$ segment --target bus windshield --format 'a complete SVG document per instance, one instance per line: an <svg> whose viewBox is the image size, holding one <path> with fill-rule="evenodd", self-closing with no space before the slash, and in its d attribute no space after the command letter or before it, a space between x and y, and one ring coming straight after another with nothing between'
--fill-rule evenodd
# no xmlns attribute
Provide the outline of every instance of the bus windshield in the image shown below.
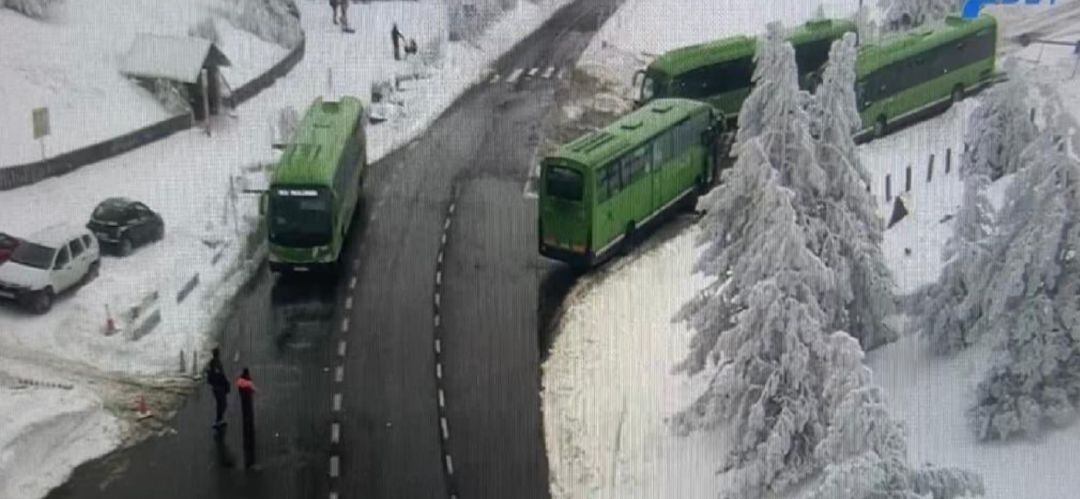
<svg viewBox="0 0 1080 499"><path fill-rule="evenodd" d="M554 197L572 201L581 201L583 197L583 182L581 173L566 167L560 166L549 166L547 171L546 182L546 188L547 194Z"/></svg>
<svg viewBox="0 0 1080 499"><path fill-rule="evenodd" d="M273 188L270 193L268 220L269 238L271 243L282 246L299 248L321 246L330 243L332 230L329 190L322 189Z"/></svg>

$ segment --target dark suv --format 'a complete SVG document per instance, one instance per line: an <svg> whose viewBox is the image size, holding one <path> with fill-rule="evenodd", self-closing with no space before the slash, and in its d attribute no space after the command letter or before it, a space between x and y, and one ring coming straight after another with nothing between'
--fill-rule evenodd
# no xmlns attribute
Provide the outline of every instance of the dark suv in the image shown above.
<svg viewBox="0 0 1080 499"><path fill-rule="evenodd" d="M87 228L93 232L103 247L109 247L122 257L131 253L135 247L162 239L164 235L164 225L162 217L140 202L124 198L109 198L99 204L94 210Z"/></svg>

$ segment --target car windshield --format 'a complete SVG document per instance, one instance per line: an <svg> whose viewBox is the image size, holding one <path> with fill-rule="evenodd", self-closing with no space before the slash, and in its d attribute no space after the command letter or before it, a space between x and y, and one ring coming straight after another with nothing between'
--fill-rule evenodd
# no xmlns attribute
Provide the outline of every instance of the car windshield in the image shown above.
<svg viewBox="0 0 1080 499"><path fill-rule="evenodd" d="M320 246L329 243L331 235L330 193L324 189L297 189L275 188L271 190L268 215L269 225L269 238L272 243L283 246L298 248Z"/></svg>
<svg viewBox="0 0 1080 499"><path fill-rule="evenodd" d="M578 172L569 168L558 166L550 166L547 172L547 180L546 185L548 194L555 197L573 201L580 201L583 196L583 186L582 175Z"/></svg>
<svg viewBox="0 0 1080 499"><path fill-rule="evenodd" d="M10 261L36 268L43 269L48 269L52 262L56 249L28 242L18 246L12 254Z"/></svg>
<svg viewBox="0 0 1080 499"><path fill-rule="evenodd" d="M98 206L93 213L91 218L104 221L122 221L126 219L128 214L128 210L126 204L105 202Z"/></svg>

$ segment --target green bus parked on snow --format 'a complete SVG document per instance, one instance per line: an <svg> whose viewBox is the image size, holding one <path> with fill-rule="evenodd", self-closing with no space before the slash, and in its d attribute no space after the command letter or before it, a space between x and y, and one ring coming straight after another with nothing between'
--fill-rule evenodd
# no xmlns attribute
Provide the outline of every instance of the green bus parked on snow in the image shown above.
<svg viewBox="0 0 1080 499"><path fill-rule="evenodd" d="M317 98L307 111L297 128L293 141L286 146L264 198L269 244L269 259L271 271L304 271L333 268L337 263L359 200L362 180L367 161L363 106L359 99L344 96L340 101L330 102Z"/></svg>
<svg viewBox="0 0 1080 499"><path fill-rule="evenodd" d="M683 202L691 202L714 181L718 159L717 136L721 127L720 116L713 107L703 102L685 99L656 99L599 131L586 135L562 146L542 161L538 207L539 250L542 255L567 262L577 268L587 268L606 259L621 246L630 243L646 226Z"/></svg>
<svg viewBox="0 0 1080 499"><path fill-rule="evenodd" d="M703 100L713 105L724 114L728 125L734 125L743 102L750 93L758 39L746 36L735 36L711 42L672 50L656 58L647 68L636 73L633 87L638 88L637 104L641 105L656 98L675 97ZM855 32L856 24L846 20L814 20L806 23L787 37L795 49L801 84L804 88L813 88L820 79L820 70L827 61L832 43L850 32Z"/></svg>
<svg viewBox="0 0 1080 499"><path fill-rule="evenodd" d="M856 93L864 132L872 132L874 136L882 136L887 132L890 125L946 102L958 102L970 91L992 82L995 77L995 61L997 37L997 24L993 17L984 15L972 20L950 17L944 25L932 30L925 30L890 39L879 45L868 45L861 47L858 56Z"/></svg>

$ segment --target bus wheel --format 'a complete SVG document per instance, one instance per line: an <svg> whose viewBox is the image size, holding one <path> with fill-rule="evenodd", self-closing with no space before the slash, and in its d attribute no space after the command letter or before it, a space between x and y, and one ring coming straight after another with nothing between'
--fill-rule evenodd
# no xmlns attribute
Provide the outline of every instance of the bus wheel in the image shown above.
<svg viewBox="0 0 1080 499"><path fill-rule="evenodd" d="M964 97L964 89L963 85L958 84L953 90L951 95L951 99L950 106L955 105L961 101Z"/></svg>
<svg viewBox="0 0 1080 499"><path fill-rule="evenodd" d="M886 132L887 127L886 118L883 116L879 116L874 125L873 132L875 138L880 138L884 136Z"/></svg>

